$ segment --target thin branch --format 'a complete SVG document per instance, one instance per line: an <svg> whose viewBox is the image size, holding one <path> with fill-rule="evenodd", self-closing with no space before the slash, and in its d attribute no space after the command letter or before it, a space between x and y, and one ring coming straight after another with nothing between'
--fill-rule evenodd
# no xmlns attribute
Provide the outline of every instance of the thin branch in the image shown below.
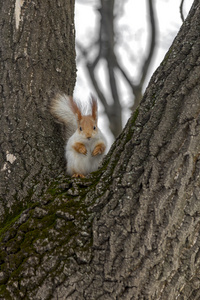
<svg viewBox="0 0 200 300"><path fill-rule="evenodd" d="M149 8L148 6L149 10L150 21L151 35L150 44L148 56L144 62L142 69L142 74L140 82L141 87L142 86L146 78L149 68L154 52L156 44L156 38L157 34L155 16L155 9L153 5L153 1L155 0L148 0Z"/></svg>
<svg viewBox="0 0 200 300"><path fill-rule="evenodd" d="M116 82L114 68L115 68L115 64L116 58L114 47L115 47L115 43L114 39L115 35L114 30L114 13L113 15L114 7L114 0L112 1L101 0L102 7L101 11L102 19L101 25L102 23L102 41L104 44L104 57L107 63L111 91L115 104L115 108L119 107L120 112L121 111L121 107L119 99L119 95Z"/></svg>
<svg viewBox="0 0 200 300"><path fill-rule="evenodd" d="M109 107L108 103L107 103L106 99L101 91L101 89L99 87L98 83L96 79L95 73L94 66L88 62L86 65L89 73L90 77L91 80L95 90L98 96L98 97L102 103L104 107L106 114L108 114L110 110Z"/></svg>
<svg viewBox="0 0 200 300"><path fill-rule="evenodd" d="M88 71L94 88L98 96L104 107L106 113L110 121L110 126L112 131L115 136L121 131L121 120L122 116L121 109L122 111L116 77L116 70L118 69L132 90L135 99L133 108L138 105L142 97L142 87L145 79L154 53L155 47L156 33L157 35L153 4L153 0L148 0L149 6L151 37L149 49L146 60L143 64L141 71L140 80L139 84L134 84L129 76L122 66L119 63L115 54L115 41L114 22L115 18L114 13L114 8L115 0L100 0L101 6L98 10L101 16L100 24L96 42L89 49L85 49L79 44L78 46L85 60ZM107 62L108 78L109 82L107 83L113 98L113 104L109 105L105 96L100 87L99 81L96 77L95 72L99 63L103 59ZM89 56L91 49L96 44L98 48L98 52L93 61L90 61Z"/></svg>
<svg viewBox="0 0 200 300"><path fill-rule="evenodd" d="M145 61L144 62L141 73L141 77L140 82L136 85L132 82L128 75L120 65L116 58L116 66L120 71L131 88L135 98L134 99L134 103L132 107L133 110L135 110L139 104L141 100L142 96L142 90L143 84L146 78L149 68L155 49L157 32L156 28L155 15L155 11L153 5L153 0L148 0L149 6L150 25L151 29L151 36L150 43L149 52Z"/></svg>
<svg viewBox="0 0 200 300"><path fill-rule="evenodd" d="M131 88L134 94L134 90L138 88L138 86L134 84L133 83L129 77L127 73L128 72L125 72L121 65L119 63L116 57L116 66L119 70L127 82Z"/></svg>
<svg viewBox="0 0 200 300"><path fill-rule="evenodd" d="M101 37L102 35L102 29L100 25L99 33L99 37L95 43L90 46L91 47L86 48L81 45L81 43L77 42L76 43L77 48L78 48L85 60L85 64L88 70L91 81L100 101L101 101L104 107L106 114L108 114L110 110L109 107L109 106L100 88L97 80L96 79L95 73L95 69L97 66L102 57L103 54ZM99 51L93 62L90 62L88 58L88 55L92 46L94 46L94 44L99 46Z"/></svg>
<svg viewBox="0 0 200 300"><path fill-rule="evenodd" d="M182 22L184 22L185 19L184 18L183 10L184 0L181 0L180 9L180 14Z"/></svg>

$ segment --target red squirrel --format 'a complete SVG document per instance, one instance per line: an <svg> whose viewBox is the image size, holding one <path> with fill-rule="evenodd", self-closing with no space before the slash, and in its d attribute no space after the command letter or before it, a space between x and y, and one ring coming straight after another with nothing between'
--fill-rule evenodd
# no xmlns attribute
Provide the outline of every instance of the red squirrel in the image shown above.
<svg viewBox="0 0 200 300"><path fill-rule="evenodd" d="M63 95L58 94L52 101L50 109L51 113L57 120L65 125L68 137L65 148L65 157L67 161L67 174L74 177L84 177L88 174L92 172L97 170L100 163L105 153L106 147L106 140L100 129L99 129L97 124L98 114L97 100L92 97L91 104L91 114L83 115L81 110L77 104L71 96Z"/></svg>

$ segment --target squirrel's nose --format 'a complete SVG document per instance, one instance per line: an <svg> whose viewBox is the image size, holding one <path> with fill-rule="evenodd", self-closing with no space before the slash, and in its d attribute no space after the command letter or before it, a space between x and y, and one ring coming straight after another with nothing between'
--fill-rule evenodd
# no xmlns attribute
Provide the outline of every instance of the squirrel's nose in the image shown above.
<svg viewBox="0 0 200 300"><path fill-rule="evenodd" d="M86 132L85 135L85 137L89 140L90 140L92 136L90 132Z"/></svg>

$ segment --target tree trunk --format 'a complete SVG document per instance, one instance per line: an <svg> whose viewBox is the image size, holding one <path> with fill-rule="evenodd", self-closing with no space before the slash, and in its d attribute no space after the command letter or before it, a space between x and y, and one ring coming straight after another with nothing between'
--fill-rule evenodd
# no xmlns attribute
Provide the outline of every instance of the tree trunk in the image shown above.
<svg viewBox="0 0 200 300"><path fill-rule="evenodd" d="M75 63L74 36L74 1L39 1L6 0L2 2L0 7L1 65L1 87L0 92L1 96L0 107L1 115L0 122L1 134L0 139L1 143L0 152L0 221L4 221L6 216L16 210L19 212L30 203L35 202L45 189L45 182L56 176L64 170L63 150L64 146L59 127L55 125L48 111L48 100L53 91L59 90L71 94L74 87L76 74Z"/></svg>
<svg viewBox="0 0 200 300"><path fill-rule="evenodd" d="M196 0L188 17L160 66L153 76L138 110L129 120L126 127L109 152L101 169L86 179L69 179L63 175L50 184L43 181L43 189L49 187L37 201L20 214L16 212L1 230L0 260L1 264L0 278L2 299L115 299L160 299L164 300L185 299L200 299L200 239L199 235L200 223L200 103L199 99L200 89L200 43L199 39L200 25L200 2ZM48 167L53 168L54 160ZM41 167L45 163L41 159Z"/></svg>

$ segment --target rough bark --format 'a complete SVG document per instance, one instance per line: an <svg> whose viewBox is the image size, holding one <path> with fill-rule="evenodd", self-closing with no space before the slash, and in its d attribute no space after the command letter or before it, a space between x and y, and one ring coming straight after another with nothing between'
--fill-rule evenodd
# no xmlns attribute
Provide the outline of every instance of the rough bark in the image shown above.
<svg viewBox="0 0 200 300"><path fill-rule="evenodd" d="M86 179L70 179L63 177L58 178L43 195L41 203L33 205L10 221L1 231L1 270L0 275L2 299L154 299L170 300L179 299L200 299L200 239L199 235L200 219L200 181L199 177L200 167L200 43L199 39L200 25L200 4L197 0L161 65L153 76L144 96L138 111L131 117L124 131L116 141L99 171Z"/></svg>
<svg viewBox="0 0 200 300"><path fill-rule="evenodd" d="M0 51L1 59L0 120L0 126L1 130L0 137L0 221L4 220L6 215L16 210L20 211L31 202L38 201L38 196L42 194L44 189L44 180L48 181L53 177L64 171L63 148L63 142L60 131L55 125L47 109L49 96L56 89L72 94L75 82L76 73L75 64L74 35L74 1L33 1L9 0L1 2L0 9ZM21 8L21 22L17 26L16 19L16 5L24 4Z"/></svg>

